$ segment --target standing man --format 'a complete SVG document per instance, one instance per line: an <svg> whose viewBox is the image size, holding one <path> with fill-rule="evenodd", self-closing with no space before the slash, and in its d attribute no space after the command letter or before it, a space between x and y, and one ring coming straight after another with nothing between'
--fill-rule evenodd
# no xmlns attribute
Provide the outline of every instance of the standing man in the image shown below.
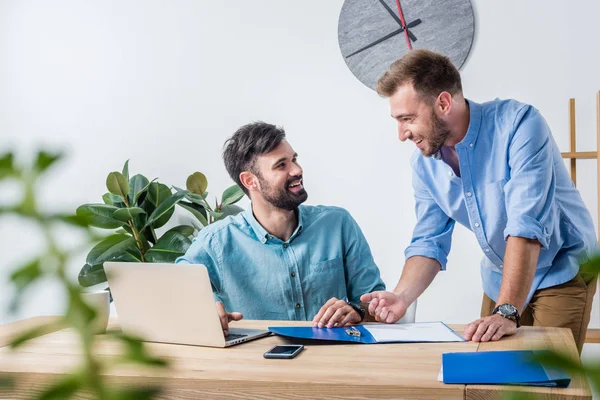
<svg viewBox="0 0 600 400"><path fill-rule="evenodd" d="M312 320L315 326L322 327L342 326L362 321L366 311L357 304L361 295L385 288L367 242L358 225L347 211L339 207L302 205L308 196L304 186L303 171L283 129L262 121L243 126L226 142L223 157L228 174L251 199L251 208L235 216L231 216L203 228L185 254L176 262L202 264L207 267L225 335L228 331L228 321L242 319L242 313L251 319L274 320Z"/></svg>
<svg viewBox="0 0 600 400"><path fill-rule="evenodd" d="M417 221L411 242L405 252L406 261L400 281L393 292L378 291L362 296L361 301L370 301L369 311L377 320L393 323L404 315L408 307L430 284L439 271L445 269L455 222L459 222L474 233L483 252L481 271L484 293L480 318L467 326L464 333L466 339L474 341L491 341L515 333L521 324L571 328L580 353L584 341L596 286L596 277L582 275L578 267L598 249L592 219L568 174L549 128L539 111L532 106L512 100L496 100L480 104L464 99L459 72L447 57L425 50L416 50L393 63L377 84L377 92L390 100L391 116L398 122L398 136L401 141L411 140L418 149L411 159Z"/></svg>

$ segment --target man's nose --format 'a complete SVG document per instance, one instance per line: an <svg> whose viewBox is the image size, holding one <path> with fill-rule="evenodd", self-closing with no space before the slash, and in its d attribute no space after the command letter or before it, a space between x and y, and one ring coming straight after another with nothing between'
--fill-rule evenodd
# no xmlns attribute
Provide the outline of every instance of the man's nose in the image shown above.
<svg viewBox="0 0 600 400"><path fill-rule="evenodd" d="M302 175L303 171L300 165L296 163L292 169L290 169L290 175L293 176L298 176Z"/></svg>
<svg viewBox="0 0 600 400"><path fill-rule="evenodd" d="M398 136L399 140L403 142L410 138L412 135L410 131L410 130L399 127L398 132Z"/></svg>

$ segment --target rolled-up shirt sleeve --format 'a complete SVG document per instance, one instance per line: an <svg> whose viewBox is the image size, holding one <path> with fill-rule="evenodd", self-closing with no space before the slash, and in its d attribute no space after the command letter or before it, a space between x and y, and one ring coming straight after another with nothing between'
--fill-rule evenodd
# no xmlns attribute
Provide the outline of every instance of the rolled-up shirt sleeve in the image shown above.
<svg viewBox="0 0 600 400"><path fill-rule="evenodd" d="M406 260L415 256L422 256L437 260L440 264L442 270L446 270L447 258L450 251L452 234L454 227L455 221L449 217L437 204L432 197L413 168L412 180L415 200L415 209L417 220L413 233L411 244L405 249L405 256Z"/></svg>
<svg viewBox="0 0 600 400"><path fill-rule="evenodd" d="M555 195L555 172L553 160L550 129L541 115L534 107L528 106L517 115L514 132L508 150L509 179L504 188L507 217L507 224L503 232L505 241L510 236L537 239L544 249L548 248L551 234L552 214L552 205Z"/></svg>

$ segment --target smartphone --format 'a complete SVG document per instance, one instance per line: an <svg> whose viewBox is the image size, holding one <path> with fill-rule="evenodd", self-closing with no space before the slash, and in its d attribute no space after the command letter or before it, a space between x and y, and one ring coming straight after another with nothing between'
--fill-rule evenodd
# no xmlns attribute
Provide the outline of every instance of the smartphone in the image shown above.
<svg viewBox="0 0 600 400"><path fill-rule="evenodd" d="M300 353L304 349L304 345L278 345L263 354L264 358L281 359L289 359L293 358Z"/></svg>

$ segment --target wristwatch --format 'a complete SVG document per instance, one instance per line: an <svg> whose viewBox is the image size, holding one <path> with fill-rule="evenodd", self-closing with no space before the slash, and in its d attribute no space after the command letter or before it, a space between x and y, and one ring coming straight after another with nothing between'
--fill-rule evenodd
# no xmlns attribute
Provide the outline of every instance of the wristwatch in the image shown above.
<svg viewBox="0 0 600 400"><path fill-rule="evenodd" d="M359 314L361 323L364 319L366 314L366 310L359 305L355 303L348 301L345 302L350 306Z"/></svg>
<svg viewBox="0 0 600 400"><path fill-rule="evenodd" d="M509 319L515 322L518 329L521 326L520 321L520 316L518 311L516 307L511 304L506 303L495 307L491 315L498 314L505 318Z"/></svg>

